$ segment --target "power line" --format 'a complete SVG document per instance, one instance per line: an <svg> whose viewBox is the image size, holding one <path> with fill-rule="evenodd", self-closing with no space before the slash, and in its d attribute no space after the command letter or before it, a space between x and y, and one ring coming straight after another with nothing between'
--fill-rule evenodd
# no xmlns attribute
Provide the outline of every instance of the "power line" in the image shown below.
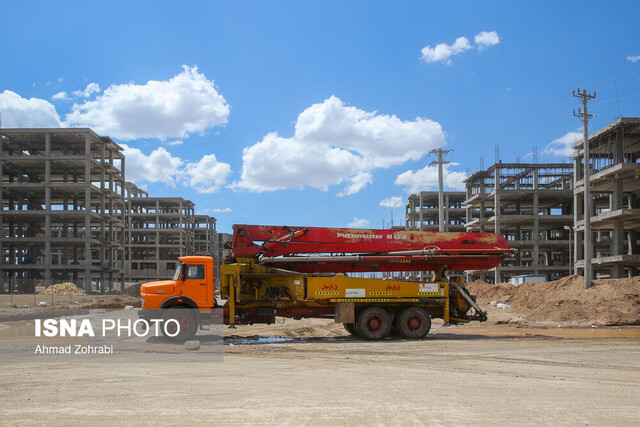
<svg viewBox="0 0 640 427"><path fill-rule="evenodd" d="M523 115L540 108L550 103L567 95L571 94L571 92L564 92L520 113L516 114L473 133L465 135L459 139L455 140L456 144L470 138L484 133L489 130ZM518 123L484 136L479 140L456 146L463 147L473 145L490 137L528 122L538 117L544 116L552 111L569 104L573 101L569 101L565 103L554 107L546 112L541 113L524 121ZM581 86L584 87L589 87L593 86L638 74L640 73L640 71L626 74L607 79L597 82ZM603 91L623 86L639 81L640 79L636 79L608 87L598 90ZM601 104L593 104L597 106Z"/></svg>
<svg viewBox="0 0 640 427"><path fill-rule="evenodd" d="M565 106L571 103L573 101L568 101L568 102L561 104L546 112L535 115L530 118L512 125L503 129L497 131L487 135L475 141L465 144L457 147L468 147L479 143L493 136L498 135L509 130L532 121L538 118L546 115L557 109ZM504 137L513 133L508 133L499 137ZM553 118L558 117L557 115ZM566 114L563 113L559 115Z"/></svg>
<svg viewBox="0 0 640 427"><path fill-rule="evenodd" d="M630 75L635 75L640 73L640 70L635 72L622 75L611 78L598 82L580 86L583 87L589 87L597 85L603 83L611 81L625 77L632 76Z"/></svg>
<svg viewBox="0 0 640 427"><path fill-rule="evenodd" d="M637 79L633 80L619 84L600 89L597 90L601 92L614 88L618 89L616 88L623 86L640 81L640 79Z"/></svg>
<svg viewBox="0 0 640 427"><path fill-rule="evenodd" d="M631 95L620 97L612 99L606 101L598 102L600 103L590 104L593 106L591 107L609 103L612 102L623 99L625 99L633 97L640 95L640 92Z"/></svg>
<svg viewBox="0 0 640 427"><path fill-rule="evenodd" d="M496 123L486 127L476 132L462 136L462 137L456 140L457 143L461 141L465 140L476 135L482 134L487 130L491 129L504 123L508 122L529 112L533 111L558 99L570 94L570 92L566 92L560 95L559 95L541 103L522 112L500 121Z"/></svg>

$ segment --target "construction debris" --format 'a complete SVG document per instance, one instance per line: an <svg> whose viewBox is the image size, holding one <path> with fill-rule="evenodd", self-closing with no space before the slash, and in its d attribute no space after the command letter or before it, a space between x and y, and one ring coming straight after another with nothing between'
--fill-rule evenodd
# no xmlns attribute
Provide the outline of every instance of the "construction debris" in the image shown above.
<svg viewBox="0 0 640 427"><path fill-rule="evenodd" d="M76 285L70 282L65 282L63 283L55 284L48 287L39 294L41 295L83 295L82 291L76 287Z"/></svg>
<svg viewBox="0 0 640 427"><path fill-rule="evenodd" d="M184 345L186 350L192 351L201 349L200 348L200 341L196 340L188 340L190 341L186 341Z"/></svg>

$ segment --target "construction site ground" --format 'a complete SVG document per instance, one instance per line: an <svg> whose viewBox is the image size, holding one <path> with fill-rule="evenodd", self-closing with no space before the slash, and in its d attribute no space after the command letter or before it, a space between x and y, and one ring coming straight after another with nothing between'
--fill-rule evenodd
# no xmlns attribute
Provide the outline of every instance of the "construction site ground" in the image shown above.
<svg viewBox="0 0 640 427"><path fill-rule="evenodd" d="M106 363L28 363L5 359L0 366L0 417L3 425L108 423L113 424L144 424L153 419L169 424L226 422L231 424L284 425L365 424L549 424L640 425L640 329L632 312L620 325L589 324L589 319L541 320L518 303L510 287L500 296L477 284L480 305L488 310L491 321L450 327L435 319L432 330L425 340L415 341L392 338L372 343L348 335L340 324L321 319L291 320L273 325L241 326L235 329L224 328L223 360L212 357L211 362L185 362L187 353L181 345L164 342L142 342L137 350L138 363L120 363L117 357ZM566 285L552 284L564 300L577 278L569 278ZM0 318L12 311L52 310L50 306L43 308L12 308L3 304ZM205 345L195 353L204 358L215 353L214 347ZM636 288L633 283L622 291L630 299ZM497 308L496 298L511 307ZM197 336L205 343L208 332L204 331ZM583 298L576 286L575 301ZM164 356L163 362L153 362L160 355ZM602 286L597 293L610 292ZM113 305L112 296L103 301Z"/></svg>

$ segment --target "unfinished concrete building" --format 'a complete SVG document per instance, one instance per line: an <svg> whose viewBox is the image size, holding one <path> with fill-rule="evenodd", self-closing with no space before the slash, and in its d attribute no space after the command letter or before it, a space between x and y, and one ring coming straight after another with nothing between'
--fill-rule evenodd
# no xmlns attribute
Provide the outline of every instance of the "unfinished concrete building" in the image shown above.
<svg viewBox="0 0 640 427"><path fill-rule="evenodd" d="M407 230L439 231L439 198L437 191L423 191L419 193L410 195L406 204L405 221ZM466 210L464 205L465 197L465 192L443 192L444 206L444 231L459 232L465 231L466 215Z"/></svg>
<svg viewBox="0 0 640 427"><path fill-rule="evenodd" d="M127 250L126 277L128 282L135 282L166 279L172 277L175 271L178 256L195 255L195 244L193 228L195 219L194 214L195 203L179 197L148 197L138 191L137 194L144 197L128 197L126 201L127 205L126 221L127 229L126 252ZM136 195L136 190L131 192Z"/></svg>
<svg viewBox="0 0 640 427"><path fill-rule="evenodd" d="M207 215L195 215L193 222L194 246L194 251L195 255L205 255L216 256L217 244L216 236L217 232L216 227L216 219Z"/></svg>
<svg viewBox="0 0 640 427"><path fill-rule="evenodd" d="M48 286L55 282L70 281L82 286L88 292L118 290L124 282L124 173L125 161L122 148L108 137L100 137L89 128L69 129L0 129L0 192L2 196L0 247L0 275L5 291L9 283L15 283L14 291L31 292L38 286Z"/></svg>
<svg viewBox="0 0 640 427"><path fill-rule="evenodd" d="M593 209L591 216L592 239L594 251L591 255L592 259L593 278L604 277L616 278L640 275L640 118L621 118L594 133L589 138L590 162L590 187ZM574 160L575 176L574 202L576 207L575 212L575 272L582 275L584 270L584 144L581 140L576 147Z"/></svg>
<svg viewBox="0 0 640 427"><path fill-rule="evenodd" d="M516 164L500 162L483 171L476 172L466 180L466 198L467 215L466 231L503 233L512 247L520 250L517 256L508 258L493 272L470 272L470 278L479 278L486 281L507 282L512 276L526 274L539 274L546 275L548 280L553 280L569 274L570 228L573 224L572 163L532 164Z"/></svg>

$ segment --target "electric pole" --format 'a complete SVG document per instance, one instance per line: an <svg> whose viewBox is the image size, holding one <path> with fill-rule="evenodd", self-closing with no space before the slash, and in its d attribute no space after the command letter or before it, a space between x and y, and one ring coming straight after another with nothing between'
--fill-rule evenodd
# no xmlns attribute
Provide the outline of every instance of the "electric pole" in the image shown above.
<svg viewBox="0 0 640 427"><path fill-rule="evenodd" d="M584 288L587 289L591 287L592 275L591 260L593 253L593 249L591 227L592 201L590 191L590 163L589 152L588 129L588 120L594 116L587 113L587 104L589 100L596 98L596 93L591 94L587 94L586 90L581 91L578 87L577 92L573 90L573 96L582 100L582 109L579 108L577 114L573 111L574 116L581 118L583 123L583 160L584 206Z"/></svg>
<svg viewBox="0 0 640 427"><path fill-rule="evenodd" d="M444 161L442 156L446 156L449 152L455 151L452 149L446 150L438 149L431 150L429 154L437 154L437 160L432 161L429 166L436 164L438 165L438 180L439 186L438 193L439 215L439 231L445 231L444 216L444 205L443 182L443 165L451 163L448 161Z"/></svg>

